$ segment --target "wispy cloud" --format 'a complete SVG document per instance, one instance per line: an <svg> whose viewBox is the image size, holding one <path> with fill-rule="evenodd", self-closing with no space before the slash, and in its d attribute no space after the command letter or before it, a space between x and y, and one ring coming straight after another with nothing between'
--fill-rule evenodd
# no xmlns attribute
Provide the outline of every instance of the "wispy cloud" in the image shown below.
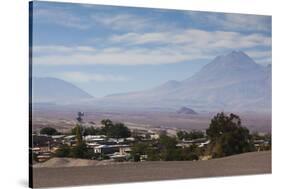
<svg viewBox="0 0 281 189"><path fill-rule="evenodd" d="M241 31L253 31L258 32L256 31L265 32L271 32L271 17L269 16L252 15L238 14L233 14L225 13L227 14L217 13L200 12L192 11L186 11L185 14L187 15L187 19L189 20L193 20L202 25L205 26L217 27L222 30Z"/></svg>
<svg viewBox="0 0 281 189"><path fill-rule="evenodd" d="M123 76L117 75L104 74L96 73L91 73L91 74L83 72L61 72L53 75L56 77L69 81L74 82L89 82L93 81L98 82L109 82L107 81L114 82L127 81L129 78Z"/></svg>
<svg viewBox="0 0 281 189"><path fill-rule="evenodd" d="M60 45L56 45L40 46L40 45L33 48L33 53L42 55L46 55L65 54L82 53L92 53L96 52L96 49L90 46L70 46Z"/></svg>
<svg viewBox="0 0 281 189"><path fill-rule="evenodd" d="M91 27L91 23L81 17L76 15L69 11L64 9L58 8L37 8L39 9L35 9L33 13L33 17L35 22L44 23L54 24L65 27L69 28L82 29L87 29Z"/></svg>
<svg viewBox="0 0 281 189"><path fill-rule="evenodd" d="M150 15L134 13L130 8L107 6L81 5L80 7L86 10L83 14L79 14L70 8L66 8L62 6L56 7L57 6L47 7L38 7L34 12L34 17L37 22L42 22L51 24L55 24L60 26L65 27L83 30L86 29L94 29L97 27L101 27L112 30L132 32L149 31L167 31L181 29L185 27L183 23L179 24L177 20L171 21L163 19L163 15L175 12L170 10L150 10ZM250 15L240 14L215 13L191 11L181 11L182 17L183 19L186 14L186 23L192 23L194 24L187 26L196 29L211 28L216 30L227 31L252 32L264 32L271 33L271 17L269 16Z"/></svg>
<svg viewBox="0 0 281 189"><path fill-rule="evenodd" d="M257 46L271 46L271 37L266 36L261 34L251 34L247 35L241 34L237 32L213 31L208 31L193 29L184 30L173 32L164 32L142 33L129 33L121 35L114 35L109 39L113 42L118 43L123 43L132 45L149 44L153 44L182 45L187 45L193 47L199 46L197 47L214 48L245 48Z"/></svg>
<svg viewBox="0 0 281 189"><path fill-rule="evenodd" d="M140 31L159 28L160 29L166 29L170 28L172 24L167 25L163 20L160 20L155 17L149 17L145 15L140 15L129 13L117 13L108 11L107 13L105 8L99 9L94 6L89 6L89 8L93 8L93 13L88 13L81 15L75 13L75 12L65 8L60 7L44 8L39 8L34 11L34 15L35 21L43 23L53 24L64 27L82 30L88 29L92 29L97 27L101 27L112 30L125 31Z"/></svg>
<svg viewBox="0 0 281 189"><path fill-rule="evenodd" d="M249 51L245 51L249 56L253 58L258 62L261 64L265 65L273 63L272 62L272 51L270 50L263 50L265 51L259 50L247 50Z"/></svg>
<svg viewBox="0 0 281 189"><path fill-rule="evenodd" d="M109 38L103 39L104 48L97 48L90 46L58 46L54 45L50 46L34 46L34 64L61 65L73 65L77 64L81 65L86 64L119 65L140 65L167 64L198 59L209 59L227 50L240 49L249 51L253 56L253 58L261 59L261 53L263 53L263 58L269 58L271 54L260 51L260 55L251 51L254 48L266 48L271 47L271 38L262 34L243 34L236 32L214 31L208 31L191 29L174 32L129 33L117 35L113 35Z"/></svg>
<svg viewBox="0 0 281 189"><path fill-rule="evenodd" d="M232 14L226 14L224 15L225 19L221 20L221 23L224 28L231 29L235 29L255 31L271 31L271 17L267 16L250 15Z"/></svg>
<svg viewBox="0 0 281 189"><path fill-rule="evenodd" d="M128 31L129 30L134 31L138 31L151 28L153 27L155 20L151 18L144 16L141 17L136 15L127 13L120 14L95 13L97 14L93 14L90 16L92 20L93 21L97 24L102 26L105 27L116 30Z"/></svg>
<svg viewBox="0 0 281 189"><path fill-rule="evenodd" d="M143 48L141 49L130 49L122 48L118 49L107 48L100 50L95 53L91 54L82 52L77 52L70 55L68 54L62 53L58 55L51 55L43 56L41 55L33 57L33 64L57 65L89 65L93 64L110 65L145 65L160 64L175 63L186 60L188 59L189 55L185 55L174 51L170 51L166 53L162 50L151 50ZM55 53L55 47L54 50Z"/></svg>

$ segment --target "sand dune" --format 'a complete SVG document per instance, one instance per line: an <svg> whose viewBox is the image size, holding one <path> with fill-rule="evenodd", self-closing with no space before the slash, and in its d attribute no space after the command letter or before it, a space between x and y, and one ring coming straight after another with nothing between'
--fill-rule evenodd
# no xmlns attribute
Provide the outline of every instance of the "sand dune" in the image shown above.
<svg viewBox="0 0 281 189"><path fill-rule="evenodd" d="M262 174L271 173L271 151L267 151L265 152L254 152L231 156L223 158L204 161L186 161L178 162L180 161L168 162L142 162L136 163L114 164L95 166L66 167L54 168L33 168L34 178L34 187L53 187L77 185L104 184L115 183L130 182L151 181L156 180L179 179L205 177L229 176L234 175Z"/></svg>

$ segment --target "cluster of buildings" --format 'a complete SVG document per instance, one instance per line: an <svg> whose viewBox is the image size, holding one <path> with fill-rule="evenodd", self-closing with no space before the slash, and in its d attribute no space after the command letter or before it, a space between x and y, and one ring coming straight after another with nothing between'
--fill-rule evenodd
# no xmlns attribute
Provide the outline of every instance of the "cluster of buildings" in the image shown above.
<svg viewBox="0 0 281 189"><path fill-rule="evenodd" d="M132 145L138 140L148 141L151 140L158 139L161 133L161 132L156 133L151 131L137 130L132 130L132 137L124 138L109 138L104 135L91 135L83 136L83 140L86 144L88 149L92 149L95 154L99 154L105 156L110 159L118 161L123 161L128 159L130 155ZM52 157L52 154L59 148L63 145L75 146L77 142L76 135L51 135L33 134L32 137L33 143L32 152L38 162L42 162Z"/></svg>
<svg viewBox="0 0 281 189"><path fill-rule="evenodd" d="M161 134L166 134L164 130L148 130L134 129L136 130L131 130L132 136L127 138L109 138L104 135L91 135L83 136L83 140L86 144L88 149L92 149L95 154L100 155L101 159L104 157L116 161L125 161L129 159L133 144L138 140L150 142L149 141L160 139L159 138ZM32 134L33 142L33 146L32 151L38 162L43 162L51 158L55 151L63 145L74 146L78 143L77 142L76 135L51 135L53 136L38 134ZM206 138L200 138L192 140L183 140L178 143L176 147L182 148L186 148L190 146L195 144L199 147L205 147L210 141ZM146 159L143 156L142 159Z"/></svg>
<svg viewBox="0 0 281 189"><path fill-rule="evenodd" d="M91 135L83 136L83 140L86 144L87 148L93 150L94 154L100 156L100 160L104 159L104 157L116 161L127 161L130 157L131 152L133 144L137 141L147 141L147 142L159 139L161 134L166 134L164 130L146 130L134 129L136 130L131 130L132 136L127 138L109 138L104 135ZM57 149L61 147L62 145L75 146L77 143L76 135L51 135L53 136L38 134L32 134L33 145L32 152L38 162L42 162L50 159ZM178 142L177 147L180 148L187 148L191 146L191 145L195 145L200 148L206 147L211 141L206 137L189 140L182 140ZM265 150L270 145L268 140L259 139L253 141L257 151ZM146 160L145 156L141 159Z"/></svg>
<svg viewBox="0 0 281 189"><path fill-rule="evenodd" d="M264 139L255 139L253 142L256 150L258 151L269 150L271 145L270 143L272 143L268 140Z"/></svg>

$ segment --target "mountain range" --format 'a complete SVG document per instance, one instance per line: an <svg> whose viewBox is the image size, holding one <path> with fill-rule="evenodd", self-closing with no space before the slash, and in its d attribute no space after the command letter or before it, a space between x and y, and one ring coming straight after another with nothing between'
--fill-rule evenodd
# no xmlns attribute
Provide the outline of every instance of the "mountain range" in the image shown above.
<svg viewBox="0 0 281 189"><path fill-rule="evenodd" d="M92 98L92 96L78 87L70 83L60 79L50 77L40 78L36 77L32 78L32 99L33 103L45 103L64 104L68 104L72 102L77 102Z"/></svg>
<svg viewBox="0 0 281 189"><path fill-rule="evenodd" d="M151 89L143 91L112 95L106 97L95 102L95 104L105 106L107 105L119 107L146 108L154 108L159 109L164 108L177 109L180 107L185 106L197 110L214 110L216 111L221 110L266 111L271 111L271 66L266 67L258 64L246 54L241 51L232 51L231 53L217 57L192 76L182 81L171 80L161 85Z"/></svg>
<svg viewBox="0 0 281 189"><path fill-rule="evenodd" d="M110 108L139 109L154 109L161 110L168 109L177 110L181 107L187 107L197 111L219 111L223 110L271 112L271 77L272 70L271 66L263 66L257 63L242 51L233 51L225 55L218 56L192 76L184 80L180 81L171 80L161 85L148 90L119 94L114 94L101 98L94 98L86 92L67 82L53 78L35 78L33 81L33 96L36 101L48 101L61 102L70 101L79 104L81 99L86 99L86 103L80 103L97 107Z"/></svg>

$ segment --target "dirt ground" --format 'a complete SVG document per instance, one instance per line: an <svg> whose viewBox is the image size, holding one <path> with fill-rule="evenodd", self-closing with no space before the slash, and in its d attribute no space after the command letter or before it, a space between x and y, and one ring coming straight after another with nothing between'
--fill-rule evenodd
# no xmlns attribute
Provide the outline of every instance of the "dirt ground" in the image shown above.
<svg viewBox="0 0 281 189"><path fill-rule="evenodd" d="M271 173L271 151L265 152L255 152L242 154L223 158L204 161L186 161L178 162L180 161L168 162L142 162L122 164L97 165L76 167L44 168L33 168L33 175L34 187L52 187L82 185L105 184L129 182L153 181L157 180L180 179L206 177L231 176L236 175L261 174L266 174Z"/></svg>

